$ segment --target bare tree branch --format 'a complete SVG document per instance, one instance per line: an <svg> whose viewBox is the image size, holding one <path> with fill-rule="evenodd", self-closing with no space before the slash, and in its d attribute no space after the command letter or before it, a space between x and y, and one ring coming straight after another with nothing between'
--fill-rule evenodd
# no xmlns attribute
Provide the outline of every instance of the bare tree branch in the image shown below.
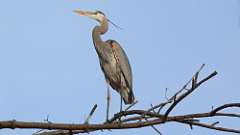
<svg viewBox="0 0 240 135"><path fill-rule="evenodd" d="M135 128L144 127L154 125L163 124L164 122L162 119L165 116L160 114L149 112L142 110L132 110L124 112L122 115L126 116L133 115L138 115L142 116L142 114L146 114L152 118L154 120L149 120L141 122L125 123L116 123L118 122L99 124L71 124L55 123L35 122L25 122L13 120L9 121L0 121L0 128L9 128L13 129L18 128L25 128L46 129L51 130L56 129L60 129L64 131L64 132L69 131L74 131L71 133L75 134L75 130L79 130L78 133L83 132L108 129L116 129ZM193 119L200 118L205 118L217 116L228 117L233 117L240 118L240 115L231 114L225 113L216 113L213 115L210 113L213 111L211 111L207 113L200 113L183 115L175 116L168 116L166 121L165 122L178 122L193 125L207 128L220 130L223 131L236 133L240 133L240 130L236 130L220 127L214 127L216 126L210 124L206 124L194 121ZM63 132L59 131L58 130L58 134Z"/></svg>
<svg viewBox="0 0 240 135"><path fill-rule="evenodd" d="M190 90L189 90L185 93L178 97L168 109L165 114L165 120L168 115L178 103L190 94L200 86L200 85L214 76L217 75L217 72L215 71L211 74L199 82L197 84L197 80L194 78L197 78L196 76L198 76L198 75L200 71L200 69L195 75L195 77L193 77L193 81L192 84L193 84Z"/></svg>
<svg viewBox="0 0 240 135"><path fill-rule="evenodd" d="M240 107L240 103L232 103L230 104L226 104L216 108L217 109L212 110L211 115L217 114L215 113L226 108L233 107Z"/></svg>
<svg viewBox="0 0 240 135"><path fill-rule="evenodd" d="M171 116L170 113L176 106L180 102L194 91L201 85L216 75L218 73L215 71L200 81L198 81L200 71L204 68L204 63L200 68L186 84L170 98L168 98L165 102L154 105L156 106L151 105L150 109L142 110L128 110L134 105L131 105L123 111L115 114L108 122L104 122L99 124L90 124L89 121L97 107L97 105L94 106L85 122L81 124L55 123L47 121L48 122L29 122L12 120L6 121L0 121L0 129L7 128L16 129L14 128L29 129L42 129L41 132L34 133L34 135L71 135L81 133L87 133L100 130L101 131L106 130L121 129L138 128L150 126L159 134L161 134L160 130L154 126L170 122L174 122L189 125L192 130L193 126L197 126L220 131L236 133L240 133L240 129L235 129L217 126L219 123L219 121L212 123L203 123L201 120L205 118L223 117L239 119L240 118L240 114L234 113L225 113L220 111L227 108L240 107L240 103L231 103L222 105L216 108L209 111L209 112L180 115ZM163 114L160 114L160 110L164 109L167 111ZM124 118L120 121L118 120L124 116ZM191 88L186 88L191 84ZM159 111L155 111L156 108Z"/></svg>
<svg viewBox="0 0 240 135"><path fill-rule="evenodd" d="M229 132L236 133L240 133L240 130L232 129L231 128L217 127L216 126L203 123L198 122L194 122L182 121L182 123L188 124L201 127L212 129L220 131Z"/></svg>

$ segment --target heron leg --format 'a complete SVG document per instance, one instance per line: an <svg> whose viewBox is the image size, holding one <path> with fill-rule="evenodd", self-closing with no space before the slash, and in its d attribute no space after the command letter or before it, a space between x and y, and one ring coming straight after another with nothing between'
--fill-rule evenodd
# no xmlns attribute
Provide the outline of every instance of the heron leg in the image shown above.
<svg viewBox="0 0 240 135"><path fill-rule="evenodd" d="M106 116L106 122L110 121L109 120L109 115L110 101L111 95L108 83L107 84L107 103Z"/></svg>
<svg viewBox="0 0 240 135"><path fill-rule="evenodd" d="M121 95L120 99L121 97L120 108L120 112L122 112L122 107L123 99Z"/></svg>
<svg viewBox="0 0 240 135"><path fill-rule="evenodd" d="M120 95L120 113L124 112L122 110L122 105L123 99L121 93ZM119 117L119 124L121 124L121 117Z"/></svg>

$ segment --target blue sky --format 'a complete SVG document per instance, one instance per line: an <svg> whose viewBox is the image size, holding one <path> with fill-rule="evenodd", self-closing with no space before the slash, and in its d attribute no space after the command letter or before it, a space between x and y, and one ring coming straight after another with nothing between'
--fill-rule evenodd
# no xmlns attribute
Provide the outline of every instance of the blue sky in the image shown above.
<svg viewBox="0 0 240 135"><path fill-rule="evenodd" d="M182 86L203 63L207 64L201 77L210 73L215 70L219 72L217 76L202 86L193 94L176 107L172 114L178 114L208 111L214 106L232 102L239 102L239 88L240 64L238 60L240 56L240 0L180 0L166 1L162 0L142 1L133 0L129 1L91 0L41 0L36 1L28 0L15 1L11 0L0 1L0 93L0 120L7 120L12 119L30 121L43 121L49 114L49 120L55 122L82 123L94 104L98 103L98 107L93 118L92 123L102 122L105 118L106 86L103 75L99 66L98 58L93 46L91 36L92 28L98 23L85 17L79 16L71 11L77 8L88 10L101 10L115 23L121 26L122 31L110 25L109 31L104 35L102 39L116 39L122 46L128 55L133 71L134 91L136 98L139 102L136 108L140 109L149 108L151 104L156 104L164 100L165 88L169 89L168 95L172 94ZM167 135L180 133L186 135L214 134L223 135L229 134L196 127L191 131L187 125L172 123L164 125L157 126L161 132ZM129 134L156 134L150 127L141 129L121 130L113 130L112 135ZM23 135L32 133L36 130L14 130L2 129L0 134L9 135ZM111 114L118 111L120 102L119 95L112 91ZM232 119L223 119L222 125L237 128L240 122ZM108 130L100 134L109 134ZM239 109L233 112L240 113ZM98 131L90 134L99 134ZM209 121L215 122L217 119Z"/></svg>

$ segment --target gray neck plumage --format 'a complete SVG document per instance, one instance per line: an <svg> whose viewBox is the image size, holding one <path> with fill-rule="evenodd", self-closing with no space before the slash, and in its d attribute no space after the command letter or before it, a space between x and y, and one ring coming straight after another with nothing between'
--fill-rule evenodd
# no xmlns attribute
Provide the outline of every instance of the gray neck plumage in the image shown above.
<svg viewBox="0 0 240 135"><path fill-rule="evenodd" d="M102 42L103 44L102 38L101 40L101 35L105 34L107 32L108 28L108 23L107 19L104 19L100 24L100 26L95 26L92 33L93 41L93 42L95 46L95 47L101 44Z"/></svg>

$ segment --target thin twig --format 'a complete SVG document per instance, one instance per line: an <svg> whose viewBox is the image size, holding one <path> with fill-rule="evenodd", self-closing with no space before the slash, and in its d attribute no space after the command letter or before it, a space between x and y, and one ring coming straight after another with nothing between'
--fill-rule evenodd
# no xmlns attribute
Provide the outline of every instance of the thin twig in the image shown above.
<svg viewBox="0 0 240 135"><path fill-rule="evenodd" d="M153 125L151 125L151 128L160 135L162 135L162 133ZM147 120L149 119L145 118L146 121L149 121Z"/></svg>
<svg viewBox="0 0 240 135"><path fill-rule="evenodd" d="M168 115L173 109L177 104L190 94L196 89L204 82L208 80L218 74L217 73L215 70L214 72L205 78L195 85L196 86L190 89L190 90L183 94L179 97L178 97L177 101L176 99L174 103L173 101L173 105L172 103L171 105L168 109L165 114L165 118L164 119L165 121Z"/></svg>
<svg viewBox="0 0 240 135"><path fill-rule="evenodd" d="M128 106L125 110L126 111L133 107L134 106L138 103L137 99L135 102Z"/></svg>
<svg viewBox="0 0 240 135"><path fill-rule="evenodd" d="M221 122L218 121L213 123L212 122L211 126L215 126Z"/></svg>
<svg viewBox="0 0 240 135"><path fill-rule="evenodd" d="M197 71L191 78L192 79L188 80L186 84L178 91L170 98L165 102L158 105L156 105L148 110L150 111L154 109L160 108L158 112L160 112L161 109L166 105L175 101L178 95L184 91L185 90L187 90L187 87L191 82L194 77L196 77L196 79L197 79L200 72L203 68L204 68L205 64L202 64L201 66Z"/></svg>
<svg viewBox="0 0 240 135"><path fill-rule="evenodd" d="M216 130L220 131L229 132L236 133L240 133L240 130L233 129L229 128L220 127L214 126L208 124L197 122L182 121L181 122L179 121L181 123L189 124L202 127Z"/></svg>
<svg viewBox="0 0 240 135"><path fill-rule="evenodd" d="M95 111L97 107L97 104L95 104L92 109L85 121L85 122L83 123L88 124L90 119Z"/></svg>
<svg viewBox="0 0 240 135"><path fill-rule="evenodd" d="M233 107L240 107L240 103L232 103L228 104L225 104L219 107L217 107L217 108L212 110L211 115L213 115L217 113L219 111L226 108Z"/></svg>

